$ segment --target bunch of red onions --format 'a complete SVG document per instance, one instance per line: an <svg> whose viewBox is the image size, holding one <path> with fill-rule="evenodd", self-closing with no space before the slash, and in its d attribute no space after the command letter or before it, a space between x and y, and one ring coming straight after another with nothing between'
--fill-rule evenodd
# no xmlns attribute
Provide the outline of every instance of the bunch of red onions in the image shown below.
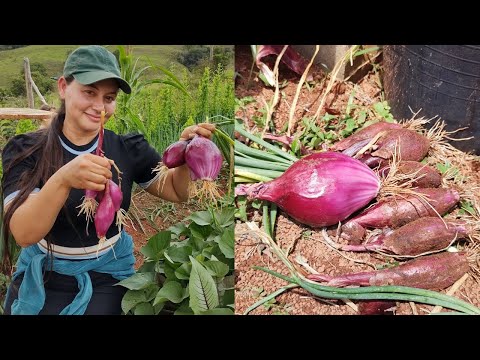
<svg viewBox="0 0 480 360"><path fill-rule="evenodd" d="M160 172L159 183L163 187L168 169L174 168L182 165L186 163L190 170L190 177L192 181L189 186L189 197L197 196L200 198L210 198L215 202L220 196L215 181L219 174L223 159L222 155L220 151L213 141L196 134L192 140L180 140L170 145L164 152L162 158L162 162L154 170Z"/></svg>
<svg viewBox="0 0 480 360"><path fill-rule="evenodd" d="M87 220L87 235L88 233L88 223L94 218L95 229L99 240L98 246L100 247L106 240L106 236L107 232L114 220L116 215L117 220L116 223L120 232L127 216L125 210L120 208L123 200L123 194L120 186L110 179L105 186L104 191L85 190L85 195L78 215L85 213ZM104 129L103 125L106 112L102 111L101 116L101 124L97 148L95 154L98 156L104 156L103 147ZM118 173L119 185L121 181L120 171L112 161L112 163Z"/></svg>

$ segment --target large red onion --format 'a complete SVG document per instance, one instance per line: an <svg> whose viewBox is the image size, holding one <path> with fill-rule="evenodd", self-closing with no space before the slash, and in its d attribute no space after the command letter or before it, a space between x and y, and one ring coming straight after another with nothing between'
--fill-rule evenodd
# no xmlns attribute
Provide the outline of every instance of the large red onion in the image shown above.
<svg viewBox="0 0 480 360"><path fill-rule="evenodd" d="M345 219L353 213L367 205L370 201L376 197L380 188L380 180L372 170L359 161L341 153L331 152L322 152L309 155L296 162L279 177L269 182L256 184L243 188L244 193L251 198L267 200L275 203L293 218L302 223L315 227L321 227L335 224Z"/></svg>
<svg viewBox="0 0 480 360"><path fill-rule="evenodd" d="M185 160L190 170L191 178L193 181L198 180L205 180L212 181L216 179L220 171L223 159L220 151L213 141L201 136L196 135L186 147L185 154Z"/></svg>

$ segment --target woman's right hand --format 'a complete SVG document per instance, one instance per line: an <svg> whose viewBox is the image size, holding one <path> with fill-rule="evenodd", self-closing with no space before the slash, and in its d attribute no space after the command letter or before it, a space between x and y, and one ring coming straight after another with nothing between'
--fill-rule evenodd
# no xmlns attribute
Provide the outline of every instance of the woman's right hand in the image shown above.
<svg viewBox="0 0 480 360"><path fill-rule="evenodd" d="M57 173L61 176L62 183L71 188L92 190L96 191L100 191L104 190L106 182L112 178L111 165L109 159L99 156L91 154L82 154L77 157L60 168Z"/></svg>

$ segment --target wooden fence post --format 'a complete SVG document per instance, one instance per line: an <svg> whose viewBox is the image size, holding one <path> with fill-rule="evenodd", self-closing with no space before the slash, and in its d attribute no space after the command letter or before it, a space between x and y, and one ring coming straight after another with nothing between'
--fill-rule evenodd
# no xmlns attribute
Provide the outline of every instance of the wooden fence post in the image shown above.
<svg viewBox="0 0 480 360"><path fill-rule="evenodd" d="M47 105L48 107L48 104L35 83L31 75L29 60L28 58L24 58L25 66L25 74L27 90L27 95L28 103L30 108L34 108L34 101L32 89L33 87L33 89L39 97L43 105ZM31 98L31 105L30 102L30 96Z"/></svg>
<svg viewBox="0 0 480 360"><path fill-rule="evenodd" d="M29 108L34 108L33 87L31 81L31 76L29 59L25 57L24 60L24 69L26 85L26 89L28 105Z"/></svg>
<svg viewBox="0 0 480 360"><path fill-rule="evenodd" d="M32 85L33 88L39 97L43 105L45 105L49 106L45 99L39 90L33 79L33 78L30 77L30 81Z"/></svg>

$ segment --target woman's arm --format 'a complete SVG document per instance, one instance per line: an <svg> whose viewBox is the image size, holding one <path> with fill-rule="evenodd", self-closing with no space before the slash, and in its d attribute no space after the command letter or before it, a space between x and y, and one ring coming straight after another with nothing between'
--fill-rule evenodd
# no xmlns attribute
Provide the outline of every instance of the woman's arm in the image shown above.
<svg viewBox="0 0 480 360"><path fill-rule="evenodd" d="M79 156L62 167L48 180L39 192L31 195L15 210L10 221L10 230L16 241L20 246L25 247L32 245L40 241L52 228L58 215L69 195L71 188L84 189L89 189L99 191L104 189L106 181L112 176L108 159L89 154ZM7 203L6 208L11 205Z"/></svg>
<svg viewBox="0 0 480 360"><path fill-rule="evenodd" d="M168 201L175 202L184 202L188 200L188 186L190 182L190 171L187 165L185 164L173 169L169 169L166 176L161 180L156 180L145 189L149 193ZM165 181L164 185L158 183L164 180Z"/></svg>

